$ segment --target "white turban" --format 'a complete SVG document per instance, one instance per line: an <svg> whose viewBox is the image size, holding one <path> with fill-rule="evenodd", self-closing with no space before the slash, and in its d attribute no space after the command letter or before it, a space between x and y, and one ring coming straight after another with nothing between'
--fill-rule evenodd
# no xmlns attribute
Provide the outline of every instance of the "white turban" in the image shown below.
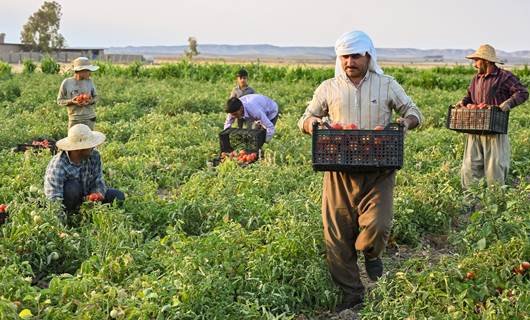
<svg viewBox="0 0 530 320"><path fill-rule="evenodd" d="M340 56L355 54L364 54L368 53L371 57L369 65L369 70L379 74L383 74L383 70L377 65L377 57L375 49L371 40L367 34L361 31L353 31L345 33L339 37L335 44L335 52L337 56L336 59L335 76L346 73L341 66Z"/></svg>

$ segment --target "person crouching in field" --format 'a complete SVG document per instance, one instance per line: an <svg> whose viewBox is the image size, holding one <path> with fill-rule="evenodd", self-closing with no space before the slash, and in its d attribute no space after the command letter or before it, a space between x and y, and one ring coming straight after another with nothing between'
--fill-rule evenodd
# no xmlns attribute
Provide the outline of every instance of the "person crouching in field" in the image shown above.
<svg viewBox="0 0 530 320"><path fill-rule="evenodd" d="M365 173L325 172L323 181L322 216L328 266L333 280L342 291L342 302L335 307L337 312L354 307L364 301L364 288L357 263L357 251L361 251L365 259L365 268L369 278L374 281L383 275L383 266L381 258L390 234L393 216L393 193L396 175L395 170L385 170ZM332 122L357 124L360 129L371 129L378 125L386 125L392 121L393 110L401 116L396 120L409 130L418 126L422 120L421 112L399 84L391 77L383 74L383 70L377 65L376 52L372 42L368 35L361 31L353 31L342 35L335 43L336 61L335 77L325 81L316 89L312 100L297 125L304 133L313 134L313 123L324 117L329 117Z"/></svg>
<svg viewBox="0 0 530 320"><path fill-rule="evenodd" d="M254 123L266 129L266 142L270 141L275 132L275 127L279 113L279 109L277 103L268 97L258 94L250 94L238 98L234 97L229 99L226 104L225 110L228 114L225 122L224 129L230 128L232 125L235 119L241 119L248 123ZM242 125L237 124L241 129Z"/></svg>
<svg viewBox="0 0 530 320"><path fill-rule="evenodd" d="M122 201L125 199L124 193L118 190L107 188L103 178L101 157L95 147L101 144L105 141L105 135L99 132L90 130L89 127L83 124L76 124L69 129L67 137L60 140L55 144L61 151L52 158L47 167L44 182L44 191L47 198L51 200L61 200L68 214L77 211L84 200L94 201L101 201L104 203L111 203L115 200Z"/></svg>
<svg viewBox="0 0 530 320"><path fill-rule="evenodd" d="M61 106L66 106L69 120L68 129L77 124L85 124L92 130L94 130L96 120L96 116L94 108L98 98L95 86L91 78L91 72L98 70L98 66L91 65L87 57L79 57L73 61L74 76L66 79L62 83L60 87L57 99L57 103Z"/></svg>
<svg viewBox="0 0 530 320"><path fill-rule="evenodd" d="M503 112L508 112L528 99L529 94L527 88L523 86L514 74L509 71L498 68L495 63L502 63L496 56L495 48L487 44L479 47L476 52L465 57L473 60L477 73L472 80L465 97L455 105L462 108L470 104L485 104L498 106ZM466 134L461 172L461 183L464 190L468 189L470 185L485 176L488 185L497 184L504 185L509 168L511 151L509 139L507 134L491 134L487 135L471 134Z"/></svg>

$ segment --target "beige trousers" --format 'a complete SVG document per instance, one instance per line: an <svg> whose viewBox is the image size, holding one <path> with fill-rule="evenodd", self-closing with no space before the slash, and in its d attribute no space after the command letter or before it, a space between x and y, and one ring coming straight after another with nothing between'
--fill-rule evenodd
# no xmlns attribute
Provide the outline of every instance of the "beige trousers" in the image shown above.
<svg viewBox="0 0 530 320"><path fill-rule="evenodd" d="M509 168L511 155L509 137L505 134L483 135L470 134L466 134L466 140L464 146L463 164L461 170L461 181L463 189L467 189L478 180L486 176L487 185L498 184L504 184Z"/></svg>

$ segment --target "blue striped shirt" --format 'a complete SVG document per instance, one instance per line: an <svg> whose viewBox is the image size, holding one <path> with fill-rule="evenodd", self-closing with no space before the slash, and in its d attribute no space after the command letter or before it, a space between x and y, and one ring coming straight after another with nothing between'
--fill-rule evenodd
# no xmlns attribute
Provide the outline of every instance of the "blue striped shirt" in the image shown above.
<svg viewBox="0 0 530 320"><path fill-rule="evenodd" d="M68 180L78 180L82 188L82 194L85 196L91 193L100 192L104 195L107 189L103 179L101 159L99 152L94 149L88 159L84 160L78 165L71 162L66 151L62 151L53 157L50 161L47 167L44 182L44 190L46 197L53 200L58 199L63 199L64 195L64 183Z"/></svg>

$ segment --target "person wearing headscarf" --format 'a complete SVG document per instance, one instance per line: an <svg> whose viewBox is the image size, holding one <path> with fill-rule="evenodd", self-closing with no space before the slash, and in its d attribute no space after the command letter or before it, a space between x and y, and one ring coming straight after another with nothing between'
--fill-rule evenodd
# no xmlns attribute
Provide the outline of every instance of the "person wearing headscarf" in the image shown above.
<svg viewBox="0 0 530 320"><path fill-rule="evenodd" d="M465 58L472 60L477 73L472 80L465 97L457 103L457 107L463 107L469 104L479 104L484 103L488 105L498 106L502 111L507 112L526 101L529 95L528 90L512 72L497 67L496 63L503 63L497 58L495 50L491 45L486 44L480 46L478 50ZM510 161L510 142L507 134L494 134L488 135L466 134L463 161L461 172L461 181L463 189L467 189L479 179L485 177L488 185L497 184L503 185L509 169ZM475 204L470 204L470 208L472 211Z"/></svg>
<svg viewBox="0 0 530 320"><path fill-rule="evenodd" d="M390 234L393 215L393 192L395 181L395 169L365 173L325 172L323 182L322 215L328 266L333 280L342 291L342 302L336 306L336 311L352 308L364 300L364 287L360 277L357 261L357 250L363 253L365 260L365 268L370 279L375 281L382 276L383 268L381 257ZM312 134L313 123L322 119L336 123L347 124L355 123L359 129L373 129L377 126L385 126L393 120L393 111L400 115L397 121L403 125L405 130L417 127L423 121L421 112L404 90L392 77L385 75L377 62L376 51L369 36L360 30L343 34L335 43L336 61L335 77L325 81L315 90L312 100L297 124L303 133Z"/></svg>

